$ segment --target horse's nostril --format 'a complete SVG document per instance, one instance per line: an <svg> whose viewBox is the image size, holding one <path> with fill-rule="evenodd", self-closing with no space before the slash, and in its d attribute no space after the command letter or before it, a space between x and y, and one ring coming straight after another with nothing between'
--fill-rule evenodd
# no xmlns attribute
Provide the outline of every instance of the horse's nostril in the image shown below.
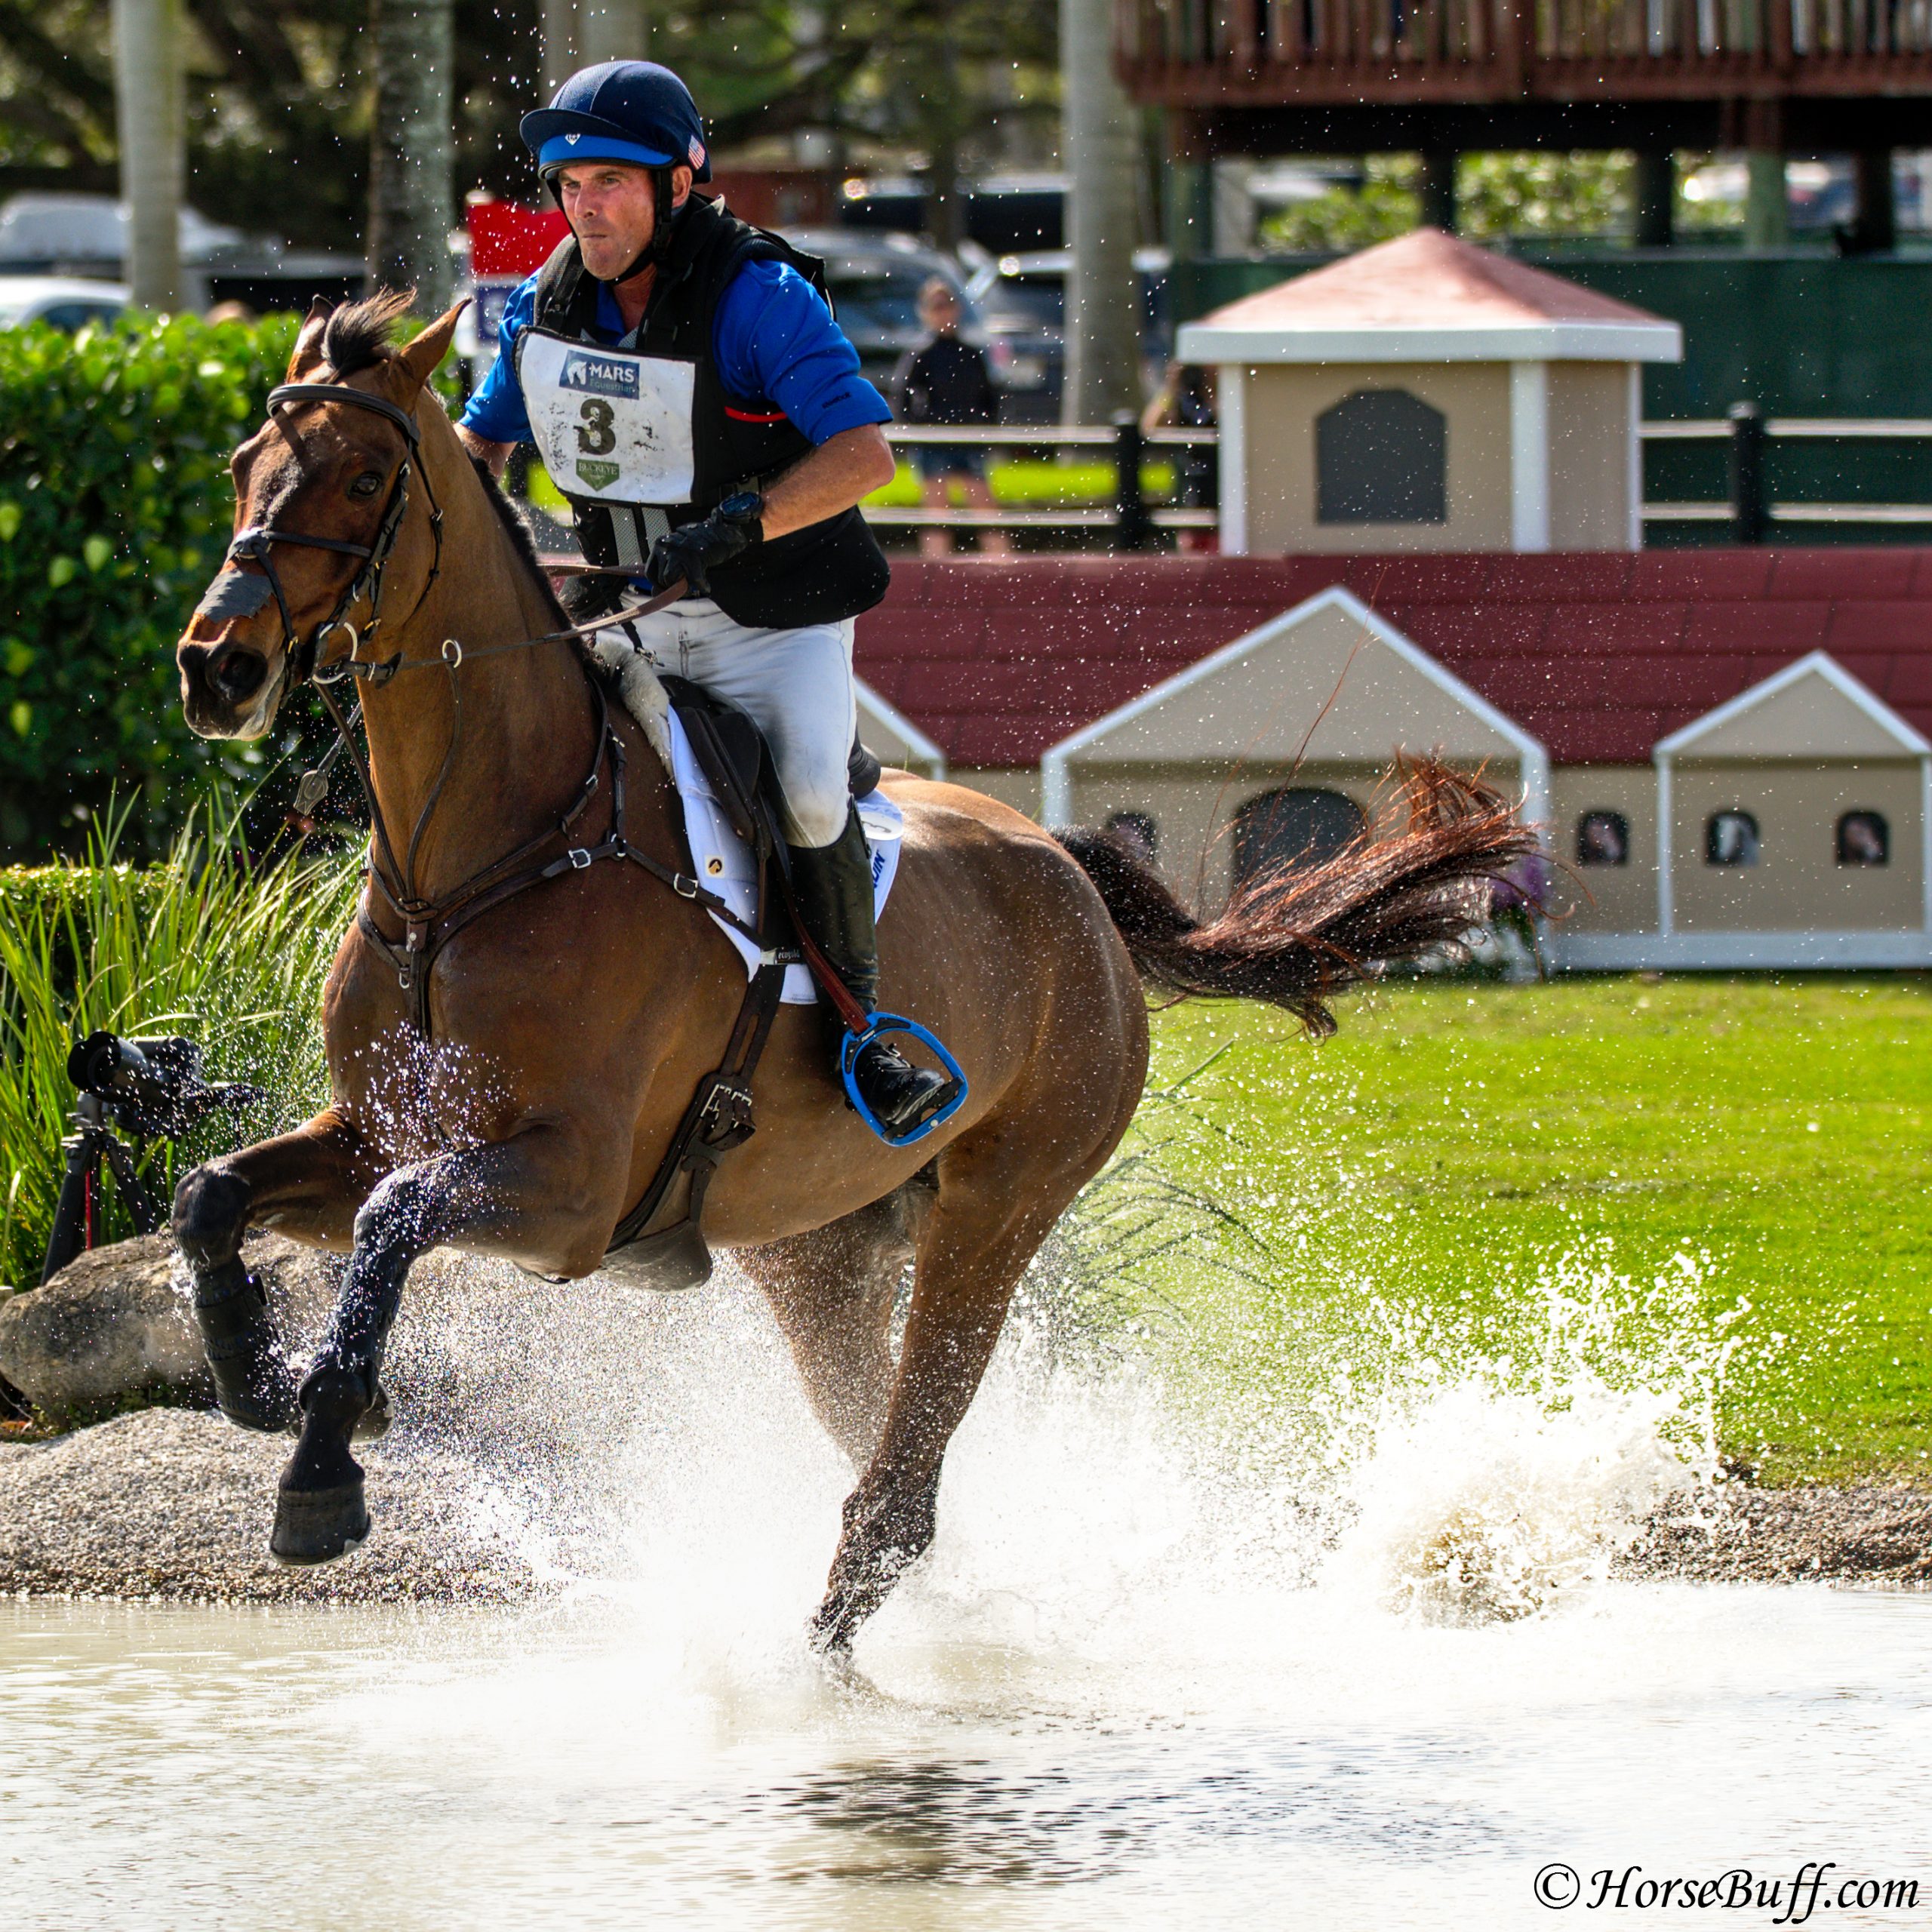
<svg viewBox="0 0 1932 1932"><path fill-rule="evenodd" d="M218 653L208 665L208 675L210 683L223 698L232 703L239 703L256 694L268 675L266 660L260 653L251 650L232 648Z"/></svg>

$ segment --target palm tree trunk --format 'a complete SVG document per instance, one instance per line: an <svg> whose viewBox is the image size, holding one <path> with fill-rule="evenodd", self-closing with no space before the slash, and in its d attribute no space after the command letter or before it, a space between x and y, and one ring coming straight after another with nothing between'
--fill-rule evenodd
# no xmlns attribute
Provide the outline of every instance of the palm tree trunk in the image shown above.
<svg viewBox="0 0 1932 1932"><path fill-rule="evenodd" d="M581 0L578 14L578 45L582 63L586 66L614 60L641 60L649 57L649 25L643 0Z"/></svg>
<svg viewBox="0 0 1932 1932"><path fill-rule="evenodd" d="M558 86L579 67L577 0L540 0L542 80L544 100L547 103Z"/></svg>
<svg viewBox="0 0 1932 1932"><path fill-rule="evenodd" d="M183 292L179 251L179 222L185 170L185 141L178 0L114 0L112 14L121 194L129 210L125 272L137 306L170 311L180 306Z"/></svg>
<svg viewBox="0 0 1932 1932"><path fill-rule="evenodd" d="M413 287L417 290L419 311L438 313L451 299L454 277L448 238L454 220L452 78L454 54L453 0L372 0L376 88L367 261L370 286Z"/></svg>
<svg viewBox="0 0 1932 1932"><path fill-rule="evenodd" d="M1140 408L1139 291L1133 261L1138 220L1138 140L1133 111L1113 72L1109 0L1060 0L1063 165L1069 181L1068 229L1072 260L1066 303L1066 367L1061 417L1068 424L1106 423L1115 411Z"/></svg>

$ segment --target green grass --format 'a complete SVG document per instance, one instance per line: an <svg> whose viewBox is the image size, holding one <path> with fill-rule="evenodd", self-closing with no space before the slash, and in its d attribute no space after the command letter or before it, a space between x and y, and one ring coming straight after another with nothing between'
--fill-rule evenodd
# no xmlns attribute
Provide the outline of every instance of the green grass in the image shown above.
<svg viewBox="0 0 1932 1932"><path fill-rule="evenodd" d="M1894 979L1568 980L1543 986L1405 983L1345 1004L1339 1038L1315 1047L1283 1017L1249 1007L1197 1004L1157 1017L1153 1089L1135 1134L1164 1172L1232 1216L1256 1241L1220 1226L1203 1238L1256 1284L1238 1294L1214 1269L1168 1267L1158 1297L1181 1304L1193 1346L1219 1375L1279 1398L1305 1395L1336 1352L1361 1357L1365 1330L1407 1348L1534 1351L1542 1278L1570 1269L1569 1303L1602 1300L1625 1347L1678 1349L1734 1350L1716 1407L1722 1447L1774 1481L1887 1475L1932 1482L1932 983Z"/></svg>
<svg viewBox="0 0 1932 1932"><path fill-rule="evenodd" d="M1109 503L1113 498L1115 471L1113 463L995 460L987 464L988 485L996 503L1016 506ZM922 500L921 481L909 466L902 463L893 481L864 500L871 507L917 508ZM540 464L531 463L528 486L529 500L555 514L562 512L565 500ZM1149 463L1143 467L1143 488L1153 498L1171 497L1174 486L1174 465L1165 461Z"/></svg>

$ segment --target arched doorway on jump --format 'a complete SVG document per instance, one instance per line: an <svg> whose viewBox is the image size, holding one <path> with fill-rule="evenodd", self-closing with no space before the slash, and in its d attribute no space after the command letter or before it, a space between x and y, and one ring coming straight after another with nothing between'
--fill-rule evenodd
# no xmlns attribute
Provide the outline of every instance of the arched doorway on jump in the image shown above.
<svg viewBox="0 0 1932 1932"><path fill-rule="evenodd" d="M1321 864L1336 857L1367 829L1366 817L1361 807L1343 792L1321 787L1288 786L1259 795L1243 804L1233 823L1234 871L1236 885L1245 884L1267 872L1291 867Z"/></svg>

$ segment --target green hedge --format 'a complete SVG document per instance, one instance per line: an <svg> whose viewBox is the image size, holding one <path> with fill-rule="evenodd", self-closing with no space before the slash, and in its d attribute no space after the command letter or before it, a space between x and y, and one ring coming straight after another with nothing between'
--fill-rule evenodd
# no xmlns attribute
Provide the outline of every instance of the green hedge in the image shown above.
<svg viewBox="0 0 1932 1932"><path fill-rule="evenodd" d="M233 515L227 460L285 368L297 323L293 316L212 325L192 318L147 318L71 337L43 327L0 331L0 852L17 857L76 846L83 828L116 791L134 806L129 833L143 850L163 848L207 777L225 766L238 778L260 769L259 747L208 745L192 737L182 720L172 648L227 543Z"/></svg>

